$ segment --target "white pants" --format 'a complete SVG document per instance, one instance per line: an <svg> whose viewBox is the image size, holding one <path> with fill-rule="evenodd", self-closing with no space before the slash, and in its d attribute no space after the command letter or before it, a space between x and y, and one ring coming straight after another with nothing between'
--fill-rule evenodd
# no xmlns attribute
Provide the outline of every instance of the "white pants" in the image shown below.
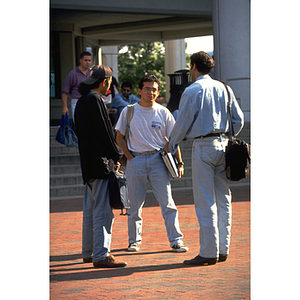
<svg viewBox="0 0 300 300"><path fill-rule="evenodd" d="M74 125L75 123L74 114L77 101L79 100L77 99L71 99L71 112L73 120Z"/></svg>
<svg viewBox="0 0 300 300"><path fill-rule="evenodd" d="M200 256L208 258L212 258L217 257L221 254L229 254L231 223L231 193L229 187L229 183L225 171L225 150L228 140L220 137L208 137L203 139L199 138L194 140L192 154L192 168L193 188L195 208L200 227Z"/></svg>

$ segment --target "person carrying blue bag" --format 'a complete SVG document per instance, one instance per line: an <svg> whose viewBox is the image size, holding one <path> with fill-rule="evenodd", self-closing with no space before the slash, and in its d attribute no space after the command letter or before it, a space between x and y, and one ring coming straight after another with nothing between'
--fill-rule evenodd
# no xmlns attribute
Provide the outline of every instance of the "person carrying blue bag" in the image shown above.
<svg viewBox="0 0 300 300"><path fill-rule="evenodd" d="M62 115L60 126L56 136L56 140L60 143L65 145L67 147L73 147L77 146L78 142L77 136L76 135L74 131L72 130L68 114L67 112L65 115Z"/></svg>

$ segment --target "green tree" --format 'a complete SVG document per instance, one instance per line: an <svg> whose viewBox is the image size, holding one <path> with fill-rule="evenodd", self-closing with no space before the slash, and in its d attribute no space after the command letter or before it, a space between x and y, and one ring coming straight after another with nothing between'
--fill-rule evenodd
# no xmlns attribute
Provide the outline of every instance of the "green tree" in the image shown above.
<svg viewBox="0 0 300 300"><path fill-rule="evenodd" d="M140 80L144 75L151 74L155 75L160 80L162 87L159 97L165 97L165 72L164 68L165 50L163 42L156 42L152 43L141 43L130 45L123 45L119 46L118 67L118 75L120 85L123 81L127 80L131 81L133 86L132 94L139 96L138 95L138 85Z"/></svg>

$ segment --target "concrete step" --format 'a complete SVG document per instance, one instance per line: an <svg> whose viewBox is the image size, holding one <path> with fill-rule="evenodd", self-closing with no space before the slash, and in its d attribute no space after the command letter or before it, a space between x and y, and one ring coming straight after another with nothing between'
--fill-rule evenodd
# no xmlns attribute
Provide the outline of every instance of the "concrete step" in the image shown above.
<svg viewBox="0 0 300 300"><path fill-rule="evenodd" d="M81 168L80 166L75 166L71 165L71 166L66 165L64 166L52 166L50 169L50 186L53 187L58 187L62 185L71 185L75 184L82 183L82 179ZM192 177L192 169L190 166L189 168L185 168L183 177ZM179 179L171 179L171 181L176 181Z"/></svg>
<svg viewBox="0 0 300 300"><path fill-rule="evenodd" d="M56 200L64 198L65 199L70 199L74 197L83 197L84 191L84 187L83 182L81 176L71 176L67 177L63 176L55 175L57 176L52 176L52 180L57 184L56 180L62 180L60 185L50 185L50 200ZM183 176L181 179L171 179L171 183L172 191L174 191L179 188L180 189L192 186L192 177ZM152 191L150 185L148 182L148 191Z"/></svg>
<svg viewBox="0 0 300 300"><path fill-rule="evenodd" d="M83 184L83 181L81 173L79 174L70 174L52 175L50 178L50 186L53 187L57 187L70 185Z"/></svg>
<svg viewBox="0 0 300 300"><path fill-rule="evenodd" d="M81 182L80 184L68 185L64 185L57 187L51 187L50 185L50 200L57 200L57 198L64 198L68 197L69 199L73 197L83 197L84 193L84 189L85 187Z"/></svg>
<svg viewBox="0 0 300 300"><path fill-rule="evenodd" d="M62 186L59 190L56 190L52 188L50 190L50 197L51 201L61 200L76 199L83 199L84 193L84 187L81 183L81 185L66 186ZM178 192L185 192L190 193L192 190L192 185L188 186L180 187L175 187L172 183L172 194L175 195L177 191ZM251 182L247 179L245 179L238 182L230 182L229 184L230 188L234 187L245 186L249 186ZM147 194L151 197L153 197L153 191L150 189L147 190ZM69 189L73 192L69 193L68 194Z"/></svg>
<svg viewBox="0 0 300 300"><path fill-rule="evenodd" d="M50 181L50 200L57 200L65 198L66 199L70 199L74 197L83 197L84 187L81 174L79 175L65 174L67 175L55 175L51 176ZM171 179L171 185L173 194L177 190L188 189L192 189L192 178L191 174L192 170L190 168L185 171L185 175L179 179ZM240 181L236 182L230 182L231 187L237 186L250 185L251 179L251 175L249 177ZM151 187L149 183L147 188L148 192L151 191Z"/></svg>
<svg viewBox="0 0 300 300"><path fill-rule="evenodd" d="M50 165L51 167L55 166L68 165L79 165L80 167L80 158L79 154L75 153L57 153L56 154L52 154L50 157ZM182 155L184 163L185 163L185 168L191 167L191 156L184 153L184 155Z"/></svg>
<svg viewBox="0 0 300 300"><path fill-rule="evenodd" d="M78 154L67 154L63 155L58 154L50 156L50 166L61 165L80 165L80 158Z"/></svg>
<svg viewBox="0 0 300 300"><path fill-rule="evenodd" d="M56 200L64 198L69 199L73 197L83 197L84 191L84 187L81 176L68 176L66 180L61 182L61 184L57 186L51 185L50 192L50 196L51 200ZM192 189L192 177L184 176L180 179L171 179L171 185L173 194L176 190ZM249 185L251 180L250 175L248 178L237 182L230 182L230 187ZM148 182L148 193L152 190ZM59 176L54 176L55 180L59 178Z"/></svg>
<svg viewBox="0 0 300 300"><path fill-rule="evenodd" d="M56 165L50 166L50 176L57 175L61 175L66 174L64 175L73 174L80 174L81 176L81 167L78 163L78 165L73 165L73 164L71 165Z"/></svg>
<svg viewBox="0 0 300 300"><path fill-rule="evenodd" d="M81 171L78 147L66 147L55 140L55 137L59 126L50 127L50 199L54 200L83 198L84 188ZM180 190L192 190L192 171L191 160L193 139L188 139L180 143L183 160L185 164L185 175L180 179L171 179L171 184L173 193ZM247 141L248 143L250 140L250 126L247 127L238 137ZM236 182L231 182L229 186L246 185L250 185L250 175L249 178ZM152 193L150 185L148 183L148 193Z"/></svg>
<svg viewBox="0 0 300 300"><path fill-rule="evenodd" d="M81 175L66 174L64 175L54 175L50 177L50 198L60 197L65 196L71 197L78 194L76 193L82 193L84 190L83 180ZM184 175L181 179L171 179L171 184L172 188L180 188L188 186L192 186L192 177ZM148 182L148 190L152 190L150 185Z"/></svg>
<svg viewBox="0 0 300 300"><path fill-rule="evenodd" d="M50 156L61 154L77 154L79 157L79 151L78 146L74 147L67 147L64 145L57 143L59 144L51 145L50 150Z"/></svg>

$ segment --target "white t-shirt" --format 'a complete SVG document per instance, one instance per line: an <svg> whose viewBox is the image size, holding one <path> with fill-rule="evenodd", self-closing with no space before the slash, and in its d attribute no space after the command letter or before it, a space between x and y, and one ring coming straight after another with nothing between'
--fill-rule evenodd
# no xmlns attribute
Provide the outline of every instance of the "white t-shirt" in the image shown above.
<svg viewBox="0 0 300 300"><path fill-rule="evenodd" d="M134 106L134 113L130 125L129 137L127 142L128 150L135 152L142 152L147 151L158 150L163 148L165 144L164 136L169 137L175 123L175 119L174 118L168 109L161 105L156 103L151 107L143 107L137 103ZM119 119L116 125L115 129L119 131L123 135L125 135L126 125L127 106L122 111Z"/></svg>

